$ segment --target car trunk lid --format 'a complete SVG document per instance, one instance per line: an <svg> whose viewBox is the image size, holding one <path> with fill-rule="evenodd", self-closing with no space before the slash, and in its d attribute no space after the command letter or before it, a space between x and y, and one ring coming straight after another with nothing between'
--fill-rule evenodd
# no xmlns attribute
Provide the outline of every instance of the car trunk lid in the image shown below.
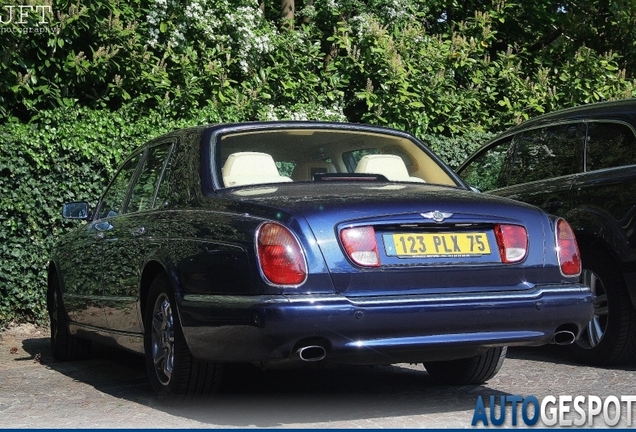
<svg viewBox="0 0 636 432"><path fill-rule="evenodd" d="M548 218L535 207L458 188L425 184L380 183L362 184L357 183L321 184L306 183L268 187L262 187L262 195L252 188L250 194L243 192L245 199L259 204L280 208L304 218L311 228L337 291L348 296L362 296L436 293L530 289L535 283L545 282L545 242ZM373 227L380 264L374 267L360 265L347 253L341 232L355 227ZM528 241L528 249L525 258L517 263L503 264L496 236L497 225L524 226Z"/></svg>

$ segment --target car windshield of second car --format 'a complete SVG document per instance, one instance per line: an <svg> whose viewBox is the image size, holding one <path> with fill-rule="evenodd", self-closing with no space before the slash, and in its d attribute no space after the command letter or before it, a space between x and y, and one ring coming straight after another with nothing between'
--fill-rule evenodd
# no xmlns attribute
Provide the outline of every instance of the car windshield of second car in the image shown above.
<svg viewBox="0 0 636 432"><path fill-rule="evenodd" d="M392 182L429 183L456 186L456 182L443 168L414 142L404 137L364 131L324 129L284 129L255 131L228 133L220 136L215 145L216 168L223 185L227 187L244 186L258 184L312 181L326 177L378 175Z"/></svg>

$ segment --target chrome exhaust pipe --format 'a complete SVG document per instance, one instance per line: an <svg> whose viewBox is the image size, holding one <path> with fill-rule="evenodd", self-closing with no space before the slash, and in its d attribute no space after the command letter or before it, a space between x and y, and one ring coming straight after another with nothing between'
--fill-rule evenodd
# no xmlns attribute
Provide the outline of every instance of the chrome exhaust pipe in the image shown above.
<svg viewBox="0 0 636 432"><path fill-rule="evenodd" d="M296 354L302 361L309 362L315 362L323 360L326 356L326 351L324 347L317 345L310 345L299 348L296 352Z"/></svg>
<svg viewBox="0 0 636 432"><path fill-rule="evenodd" d="M553 337L552 342L557 345L570 345L575 341L576 337L574 333L566 330L556 331Z"/></svg>

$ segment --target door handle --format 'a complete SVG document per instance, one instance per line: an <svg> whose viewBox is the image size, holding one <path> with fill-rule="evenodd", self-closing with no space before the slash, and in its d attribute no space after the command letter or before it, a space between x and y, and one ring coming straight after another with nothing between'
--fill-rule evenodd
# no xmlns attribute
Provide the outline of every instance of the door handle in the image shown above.
<svg viewBox="0 0 636 432"><path fill-rule="evenodd" d="M131 232L133 236L141 236L145 234L146 234L146 228L144 227L139 227L137 228L132 230Z"/></svg>
<svg viewBox="0 0 636 432"><path fill-rule="evenodd" d="M95 224L94 227L96 230L103 233L103 232L111 230L114 226L108 221L104 221Z"/></svg>
<svg viewBox="0 0 636 432"><path fill-rule="evenodd" d="M106 236L106 232L112 229L113 227L114 226L107 221L101 221L103 222L99 222L94 225L95 231L94 238L97 240L103 240Z"/></svg>

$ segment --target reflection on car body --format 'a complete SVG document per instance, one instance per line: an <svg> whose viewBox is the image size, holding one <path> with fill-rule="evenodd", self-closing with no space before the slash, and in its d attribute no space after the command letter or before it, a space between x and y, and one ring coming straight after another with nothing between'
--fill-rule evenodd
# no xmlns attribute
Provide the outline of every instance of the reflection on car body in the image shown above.
<svg viewBox="0 0 636 432"><path fill-rule="evenodd" d="M144 354L151 384L159 395L205 393L214 388L225 363L249 362L264 367L311 363L359 364L424 363L429 374L447 383L482 383L496 374L505 358L506 346L572 342L592 316L592 293L579 281L580 265L576 241L565 220L549 216L533 206L473 192L423 144L405 132L371 126L320 122L268 122L203 126L176 131L156 139L139 148L123 164L91 213L86 203L67 203L64 214L87 222L57 241L49 267L49 301L53 353L58 360L85 356L93 339Z"/></svg>

